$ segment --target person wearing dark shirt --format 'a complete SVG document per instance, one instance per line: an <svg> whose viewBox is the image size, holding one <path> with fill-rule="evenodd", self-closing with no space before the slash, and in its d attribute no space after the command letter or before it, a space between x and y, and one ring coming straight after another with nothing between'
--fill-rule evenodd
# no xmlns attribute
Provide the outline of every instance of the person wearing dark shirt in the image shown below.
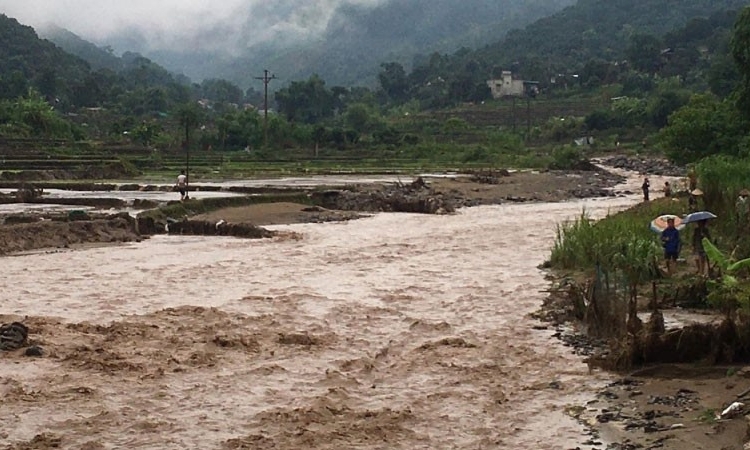
<svg viewBox="0 0 750 450"><path fill-rule="evenodd" d="M679 230L676 229L674 217L667 220L667 227L661 234L661 239L667 267L667 271L670 276L674 273L674 269L677 261L681 245Z"/></svg>
<svg viewBox="0 0 750 450"><path fill-rule="evenodd" d="M644 201L647 202L649 201L649 193L650 183L647 177L646 179L645 177L642 187Z"/></svg>

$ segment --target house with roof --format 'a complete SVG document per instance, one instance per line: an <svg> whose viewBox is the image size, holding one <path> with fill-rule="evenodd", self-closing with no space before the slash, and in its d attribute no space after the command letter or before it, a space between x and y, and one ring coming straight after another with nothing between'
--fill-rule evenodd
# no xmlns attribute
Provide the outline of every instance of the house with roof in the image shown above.
<svg viewBox="0 0 750 450"><path fill-rule="evenodd" d="M539 91L538 86L539 82L535 81L531 81L514 79L511 71L503 71L500 79L488 80L487 83L491 91L493 99L497 99L507 97L522 97L526 95L535 96Z"/></svg>

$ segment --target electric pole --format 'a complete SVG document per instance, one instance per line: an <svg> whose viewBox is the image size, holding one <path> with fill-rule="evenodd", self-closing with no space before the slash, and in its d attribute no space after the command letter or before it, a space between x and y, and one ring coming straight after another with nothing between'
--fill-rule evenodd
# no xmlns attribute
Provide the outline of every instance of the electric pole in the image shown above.
<svg viewBox="0 0 750 450"><path fill-rule="evenodd" d="M263 77L256 77L254 78L263 81L264 85L264 147L267 147L268 143L268 123L267 119L268 107L268 85L271 80L276 79L276 76L272 73L269 77L269 71L265 68Z"/></svg>

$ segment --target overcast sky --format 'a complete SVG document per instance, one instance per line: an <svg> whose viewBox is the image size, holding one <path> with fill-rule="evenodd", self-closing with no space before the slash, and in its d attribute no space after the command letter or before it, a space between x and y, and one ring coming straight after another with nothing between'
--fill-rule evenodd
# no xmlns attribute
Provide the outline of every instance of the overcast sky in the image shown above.
<svg viewBox="0 0 750 450"><path fill-rule="evenodd" d="M270 39L288 39L311 38L323 31L336 8L343 4L374 5L387 0L0 0L0 12L17 19L22 23L37 28L49 23L54 23L98 44L105 43L109 38L139 30L148 41L149 50L187 47L214 50L221 46L229 50L238 46L247 46Z"/></svg>

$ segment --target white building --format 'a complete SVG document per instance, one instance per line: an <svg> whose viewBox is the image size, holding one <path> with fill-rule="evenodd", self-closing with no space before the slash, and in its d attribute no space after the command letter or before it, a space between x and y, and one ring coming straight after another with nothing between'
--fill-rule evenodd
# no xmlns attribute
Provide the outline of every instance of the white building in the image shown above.
<svg viewBox="0 0 750 450"><path fill-rule="evenodd" d="M502 71L502 79L488 80L486 84L490 87L493 98L497 99L505 97L522 97L526 93L531 93L531 90L538 90L537 86L538 82L532 82L513 79L512 72L510 71Z"/></svg>

